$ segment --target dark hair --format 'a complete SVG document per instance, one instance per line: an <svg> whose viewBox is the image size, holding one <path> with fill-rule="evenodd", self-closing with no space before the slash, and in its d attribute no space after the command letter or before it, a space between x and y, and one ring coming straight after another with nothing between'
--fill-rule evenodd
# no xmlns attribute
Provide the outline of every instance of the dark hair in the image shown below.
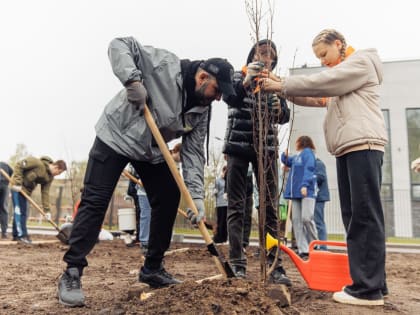
<svg viewBox="0 0 420 315"><path fill-rule="evenodd" d="M315 150L315 148L314 144L312 140L309 136L301 136L296 140L297 148L300 149L309 148L313 150Z"/></svg>
<svg viewBox="0 0 420 315"><path fill-rule="evenodd" d="M60 170L65 171L67 170L67 166L65 162L66 161L60 160L58 160L54 162L53 165L57 166Z"/></svg>
<svg viewBox="0 0 420 315"><path fill-rule="evenodd" d="M272 68L273 70L276 66L278 61L277 50L276 45L272 41L268 39L263 39L265 40L261 40L252 47L248 55L247 60L247 64L249 64L253 59L257 49L257 47L265 45L269 47L271 50L275 52L275 54L271 57L273 57Z"/></svg>

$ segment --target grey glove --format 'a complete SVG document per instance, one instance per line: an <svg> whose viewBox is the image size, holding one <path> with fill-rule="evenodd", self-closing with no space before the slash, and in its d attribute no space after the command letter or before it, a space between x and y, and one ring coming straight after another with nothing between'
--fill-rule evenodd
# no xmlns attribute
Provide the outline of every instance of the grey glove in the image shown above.
<svg viewBox="0 0 420 315"><path fill-rule="evenodd" d="M135 106L136 106L136 110L139 110L141 115L143 114L147 96L147 92L144 86L141 82L137 81L135 81L131 83L126 87L127 98L129 102Z"/></svg>
<svg viewBox="0 0 420 315"><path fill-rule="evenodd" d="M277 95L273 93L273 94L268 95L267 99L268 97L267 103L270 109L279 110L280 110L281 106L280 100L278 96Z"/></svg>
<svg viewBox="0 0 420 315"><path fill-rule="evenodd" d="M243 81L243 85L247 87L248 86L249 86L254 78L258 76L263 69L265 64L259 61L254 61L256 62L249 63L247 66L247 72L245 77Z"/></svg>
<svg viewBox="0 0 420 315"><path fill-rule="evenodd" d="M204 205L204 201L201 199L195 199L193 200L198 212L198 214L195 214L194 211L189 208L186 211L188 219L190 220L193 225L197 225L203 219L205 215Z"/></svg>

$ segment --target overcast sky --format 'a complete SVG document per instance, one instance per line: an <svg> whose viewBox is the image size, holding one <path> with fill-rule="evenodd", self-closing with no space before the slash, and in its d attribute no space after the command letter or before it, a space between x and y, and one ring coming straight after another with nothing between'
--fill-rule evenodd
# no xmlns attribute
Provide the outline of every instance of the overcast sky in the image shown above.
<svg viewBox="0 0 420 315"><path fill-rule="evenodd" d="M86 160L95 136L94 127L105 105L122 86L111 71L107 55L107 48L111 38L123 36L134 36L143 44L167 49L177 54L180 58L201 59L212 57L226 57L237 70L244 65L248 52L253 42L244 0L196 0L192 1L172 0L134 1L122 0L24 1L14 0L0 2L0 63L0 160L7 160L15 153L17 143L25 144L30 153L36 156L49 155L54 159L77 160ZM319 65L311 50L311 43L314 36L324 28L335 28L345 35L348 43L357 49L375 47L384 61L420 58L420 42L419 38L420 22L417 0L383 1L377 0L354 0L350 1L324 0L276 0L272 38L278 47L280 58L277 71L283 75L287 75L287 69L305 64ZM211 132L211 144L219 148L221 144L215 137L223 138L226 121L226 104L219 102L214 104ZM261 39L266 33L266 27L262 26Z"/></svg>

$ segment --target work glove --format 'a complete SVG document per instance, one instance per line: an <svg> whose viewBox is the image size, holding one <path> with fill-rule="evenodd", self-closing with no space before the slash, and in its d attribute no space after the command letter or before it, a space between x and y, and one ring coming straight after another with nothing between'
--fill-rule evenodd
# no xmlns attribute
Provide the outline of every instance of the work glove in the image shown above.
<svg viewBox="0 0 420 315"><path fill-rule="evenodd" d="M47 211L49 212L45 212L45 219L47 220L51 220L51 212Z"/></svg>
<svg viewBox="0 0 420 315"><path fill-rule="evenodd" d="M280 110L281 106L280 100L278 96L277 95L273 93L273 94L268 95L267 99L267 103L269 108L275 110Z"/></svg>
<svg viewBox="0 0 420 315"><path fill-rule="evenodd" d="M246 87L250 85L254 78L258 76L263 69L265 64L259 61L254 61L256 62L249 63L247 66L247 72L245 77L243 81L243 85Z"/></svg>
<svg viewBox="0 0 420 315"><path fill-rule="evenodd" d="M195 214L192 209L188 208L186 212L188 218L193 225L196 225L204 218L205 214L204 205L204 201L201 199L195 199L193 200L198 212L198 214Z"/></svg>
<svg viewBox="0 0 420 315"><path fill-rule="evenodd" d="M228 196L227 193L224 193L223 195L223 199L226 200L227 200Z"/></svg>
<svg viewBox="0 0 420 315"><path fill-rule="evenodd" d="M22 186L18 185L12 185L11 188L11 190L17 192L21 192L22 190Z"/></svg>
<svg viewBox="0 0 420 315"><path fill-rule="evenodd" d="M135 109L140 111L140 115L143 115L147 96L147 92L144 86L141 82L137 81L135 81L131 83L126 87L127 98L130 103L136 107L137 108Z"/></svg>

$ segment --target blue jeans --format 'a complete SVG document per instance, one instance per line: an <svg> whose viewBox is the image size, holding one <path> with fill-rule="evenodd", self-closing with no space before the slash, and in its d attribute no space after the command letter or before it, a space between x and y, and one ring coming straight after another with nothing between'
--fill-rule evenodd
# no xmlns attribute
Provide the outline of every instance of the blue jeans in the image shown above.
<svg viewBox="0 0 420 315"><path fill-rule="evenodd" d="M26 223L27 219L27 211L28 207L26 198L21 194L12 190L12 200L14 209L13 220L13 237L26 237L28 236Z"/></svg>
<svg viewBox="0 0 420 315"><path fill-rule="evenodd" d="M151 210L151 208L147 195L143 194L139 194L138 196L139 204L141 211L140 210L139 235L139 240L142 245L144 244L148 245L150 228Z"/></svg>
<svg viewBox="0 0 420 315"><path fill-rule="evenodd" d="M314 218L318 234L318 239L321 240L326 241L327 239L327 232L326 225L324 219L324 213L325 201L318 201L315 203L315 207ZM327 250L327 246L323 245L321 245L318 247L322 250Z"/></svg>
<svg viewBox="0 0 420 315"><path fill-rule="evenodd" d="M292 199L292 219L293 229L297 243L298 250L299 254L307 254L309 251L309 245L313 240L317 240L317 233L315 223L313 218L315 209L315 199L307 197L308 198L296 199Z"/></svg>

